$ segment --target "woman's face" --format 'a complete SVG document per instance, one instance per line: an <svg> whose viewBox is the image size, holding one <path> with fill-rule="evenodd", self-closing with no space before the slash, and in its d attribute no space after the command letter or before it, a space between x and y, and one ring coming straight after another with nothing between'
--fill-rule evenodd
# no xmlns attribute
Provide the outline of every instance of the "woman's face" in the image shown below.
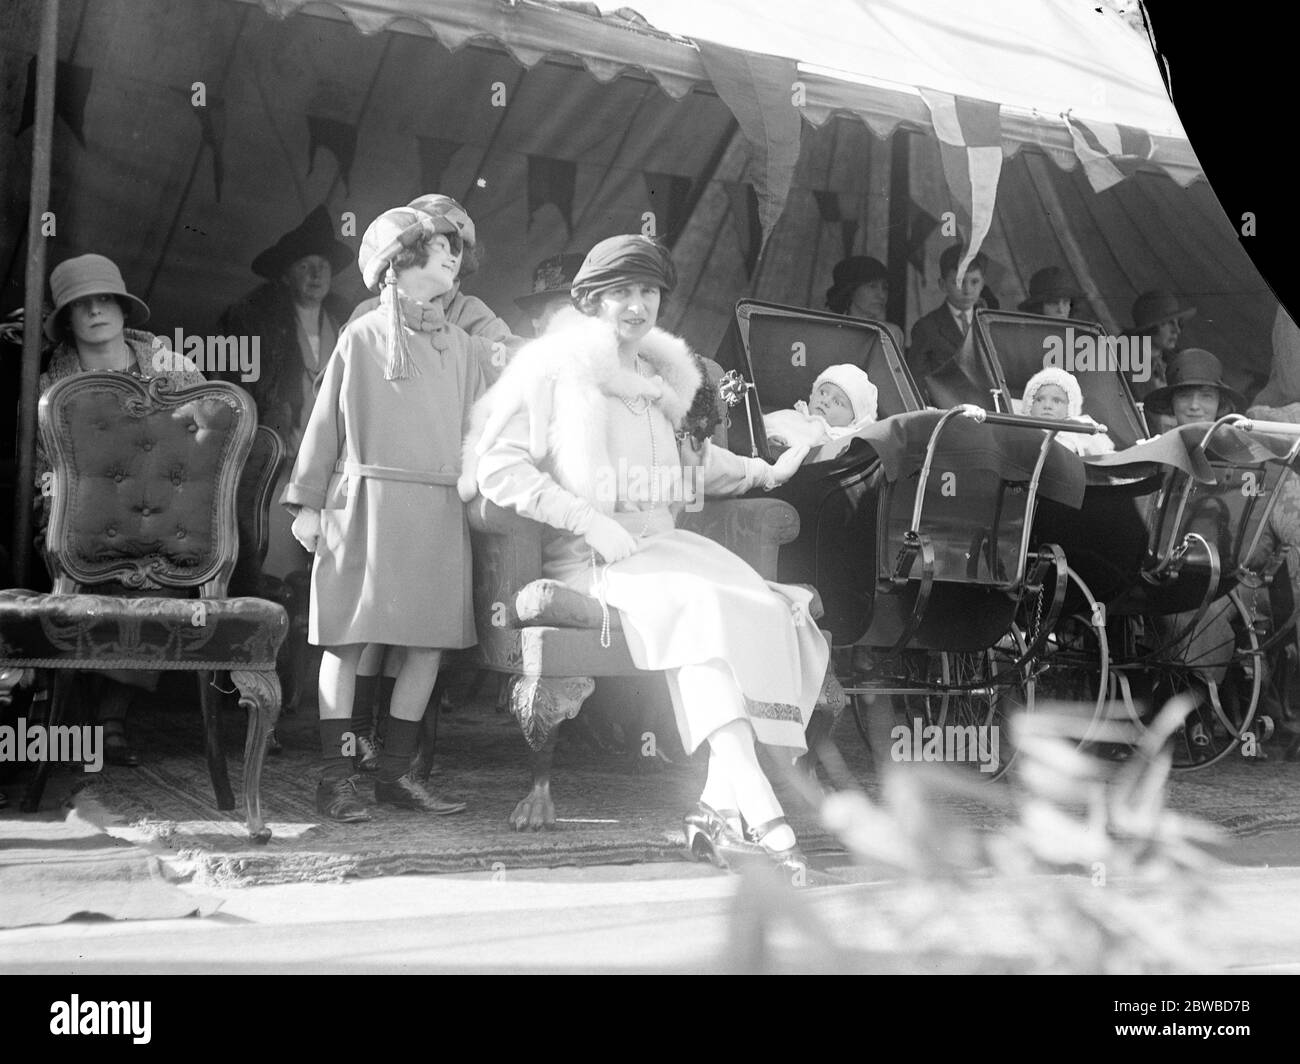
<svg viewBox="0 0 1300 1064"><path fill-rule="evenodd" d="M78 343L99 344L112 341L121 335L125 324L125 315L121 305L114 295L99 294L82 297L69 304L69 323L73 336Z"/></svg>
<svg viewBox="0 0 1300 1064"><path fill-rule="evenodd" d="M637 281L618 284L599 293L596 316L601 320L614 325L619 343L631 343L641 340L656 325L662 293L658 286L650 283Z"/></svg>
<svg viewBox="0 0 1300 1064"><path fill-rule="evenodd" d="M1181 333L1181 325L1179 321L1172 319L1159 323L1152 336L1152 343L1155 350L1159 352L1172 353L1175 349Z"/></svg>
<svg viewBox="0 0 1300 1064"><path fill-rule="evenodd" d="M842 388L830 382L822 382L814 390L810 398L809 407L810 413L822 417L831 427L844 427L850 425L854 420L851 402Z"/></svg>
<svg viewBox="0 0 1300 1064"><path fill-rule="evenodd" d="M884 320L888 293L888 284L883 278L861 285L854 290L848 311L849 316L865 318L875 320Z"/></svg>
<svg viewBox="0 0 1300 1064"><path fill-rule="evenodd" d="M1042 314L1049 317L1067 319L1071 316L1072 306L1072 300L1067 299L1047 300L1042 303Z"/></svg>
<svg viewBox="0 0 1300 1064"><path fill-rule="evenodd" d="M300 305L320 304L328 293L332 279L332 268L328 258L315 254L305 256L295 261L284 274L284 281L290 291L293 301Z"/></svg>
<svg viewBox="0 0 1300 1064"><path fill-rule="evenodd" d="M1057 385L1051 384L1046 384L1039 387L1036 391L1029 411L1031 416L1059 420L1068 419L1068 397L1064 389Z"/></svg>
<svg viewBox="0 0 1300 1064"><path fill-rule="evenodd" d="M1219 390L1212 386L1188 386L1176 389L1172 397L1171 404L1177 425L1216 420L1220 397Z"/></svg>
<svg viewBox="0 0 1300 1064"><path fill-rule="evenodd" d="M446 233L436 233L427 246L427 262L422 266L411 266L400 271L398 278L400 287L409 295L421 301L428 301L447 293L454 287L462 264L463 248L455 251Z"/></svg>

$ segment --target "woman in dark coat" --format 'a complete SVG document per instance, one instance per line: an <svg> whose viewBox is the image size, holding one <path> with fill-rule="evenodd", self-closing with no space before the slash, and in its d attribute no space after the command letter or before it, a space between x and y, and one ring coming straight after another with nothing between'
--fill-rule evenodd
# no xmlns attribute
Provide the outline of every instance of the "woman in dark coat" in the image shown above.
<svg viewBox="0 0 1300 1064"><path fill-rule="evenodd" d="M326 207L320 206L299 225L254 259L252 270L267 280L245 299L226 310L217 325L221 335L257 338L259 354L251 381L235 375L226 378L248 390L257 405L259 422L273 429L284 439L288 458L277 492L282 488L296 455L314 400L314 383L328 360L352 308L329 290L334 276L352 264L352 250L336 238ZM263 572L281 578L304 567L302 551L290 534L287 515L274 508Z"/></svg>

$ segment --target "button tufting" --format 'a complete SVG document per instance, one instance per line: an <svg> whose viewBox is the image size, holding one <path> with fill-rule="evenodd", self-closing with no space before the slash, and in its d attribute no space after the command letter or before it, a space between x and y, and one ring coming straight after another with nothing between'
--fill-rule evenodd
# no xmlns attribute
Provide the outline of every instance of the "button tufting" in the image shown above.
<svg viewBox="0 0 1300 1064"><path fill-rule="evenodd" d="M145 517L150 516L153 512L150 507L146 506L140 507L140 514Z"/></svg>
<svg viewBox="0 0 1300 1064"><path fill-rule="evenodd" d="M187 431L194 433L198 431L198 425L194 422L190 422L187 427Z"/></svg>
<svg viewBox="0 0 1300 1064"><path fill-rule="evenodd" d="M115 473L113 478L115 482L120 483L124 480L124 473L120 472Z"/></svg>
<svg viewBox="0 0 1300 1064"><path fill-rule="evenodd" d="M110 537L114 537L117 535L117 531L116 527L109 525L105 530L105 534Z"/></svg>
<svg viewBox="0 0 1300 1064"><path fill-rule="evenodd" d="M141 443L142 450L146 451L150 451L153 446L153 441L146 440Z"/></svg>
<svg viewBox="0 0 1300 1064"><path fill-rule="evenodd" d="M181 539L186 538L187 534L187 530L183 528L179 528L176 533L176 538Z"/></svg>

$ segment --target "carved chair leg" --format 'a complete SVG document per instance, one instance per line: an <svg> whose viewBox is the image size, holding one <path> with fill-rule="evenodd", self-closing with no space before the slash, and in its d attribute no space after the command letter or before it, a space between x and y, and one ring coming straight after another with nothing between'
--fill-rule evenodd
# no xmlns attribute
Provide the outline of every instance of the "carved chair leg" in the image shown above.
<svg viewBox="0 0 1300 1064"><path fill-rule="evenodd" d="M229 781L223 742L222 714L224 699L223 693L213 686L214 681L220 685L220 679L226 678L226 673L215 674L209 670L197 673L205 736L205 754L218 810L230 810L235 808L235 800Z"/></svg>
<svg viewBox="0 0 1300 1064"><path fill-rule="evenodd" d="M530 749L530 766L533 782L529 794L517 804L508 821L516 830L550 828L556 823L555 809L550 793L551 770L559 723L576 716L584 702L594 691L594 680L589 677L540 677L512 676L509 685L509 705L519 724Z"/></svg>
<svg viewBox="0 0 1300 1064"><path fill-rule="evenodd" d="M75 696L81 693L76 688L85 686L77 683L79 675L67 670L58 670L53 673L50 693L47 727L51 728L62 723L68 714ZM37 763L32 779L24 793L20 806L22 812L29 813L38 811L41 799L53 767L52 762L47 760Z"/></svg>
<svg viewBox="0 0 1300 1064"><path fill-rule="evenodd" d="M248 712L248 729L245 747L243 788L249 835L254 842L267 843L272 834L263 821L260 803L260 785L262 768L271 730L275 727L281 708L279 678L274 670L258 671L239 670L230 674L240 693L240 703Z"/></svg>

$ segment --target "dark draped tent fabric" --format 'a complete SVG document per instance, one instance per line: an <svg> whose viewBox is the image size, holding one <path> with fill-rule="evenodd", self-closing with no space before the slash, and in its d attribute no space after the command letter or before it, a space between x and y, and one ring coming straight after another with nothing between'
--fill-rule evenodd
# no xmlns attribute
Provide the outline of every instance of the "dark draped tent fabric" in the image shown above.
<svg viewBox="0 0 1300 1064"><path fill-rule="evenodd" d="M707 354L720 342L739 296L822 308L833 265L848 252L905 264L906 327L940 301L937 263L952 202L929 113L910 90L871 90L797 67L811 97L800 126L775 143L754 143L755 115L723 102L770 97L796 62L780 56L732 56L653 29L634 16L534 2L391 0L301 4L277 0L62 0L49 243L49 264L90 250L109 255L153 311L153 332L210 334L222 310L254 288L253 257L323 202L352 248L379 211L434 190L459 198L474 218L486 255L466 288L523 329L513 297L528 291L535 262L621 232L654 232L673 245L681 282L664 310L664 323ZM1254 269L1183 140L1161 137L1149 163L1106 191L1094 192L1060 119L1003 108L1003 167L985 251L992 263L987 279L1005 308L1022 300L1035 270L1059 264L1093 295L1085 312L1110 329L1125 328L1136 294L1164 287L1198 308L1184 339L1220 354L1235 384L1250 390L1267 377L1277 302ZM27 109L39 0L10 0L0 13L0 316L21 305L32 144ZM354 301L365 295L355 268L338 277L334 291ZM0 343L6 381L17 382L18 346ZM7 410L3 458L13 454Z"/></svg>

